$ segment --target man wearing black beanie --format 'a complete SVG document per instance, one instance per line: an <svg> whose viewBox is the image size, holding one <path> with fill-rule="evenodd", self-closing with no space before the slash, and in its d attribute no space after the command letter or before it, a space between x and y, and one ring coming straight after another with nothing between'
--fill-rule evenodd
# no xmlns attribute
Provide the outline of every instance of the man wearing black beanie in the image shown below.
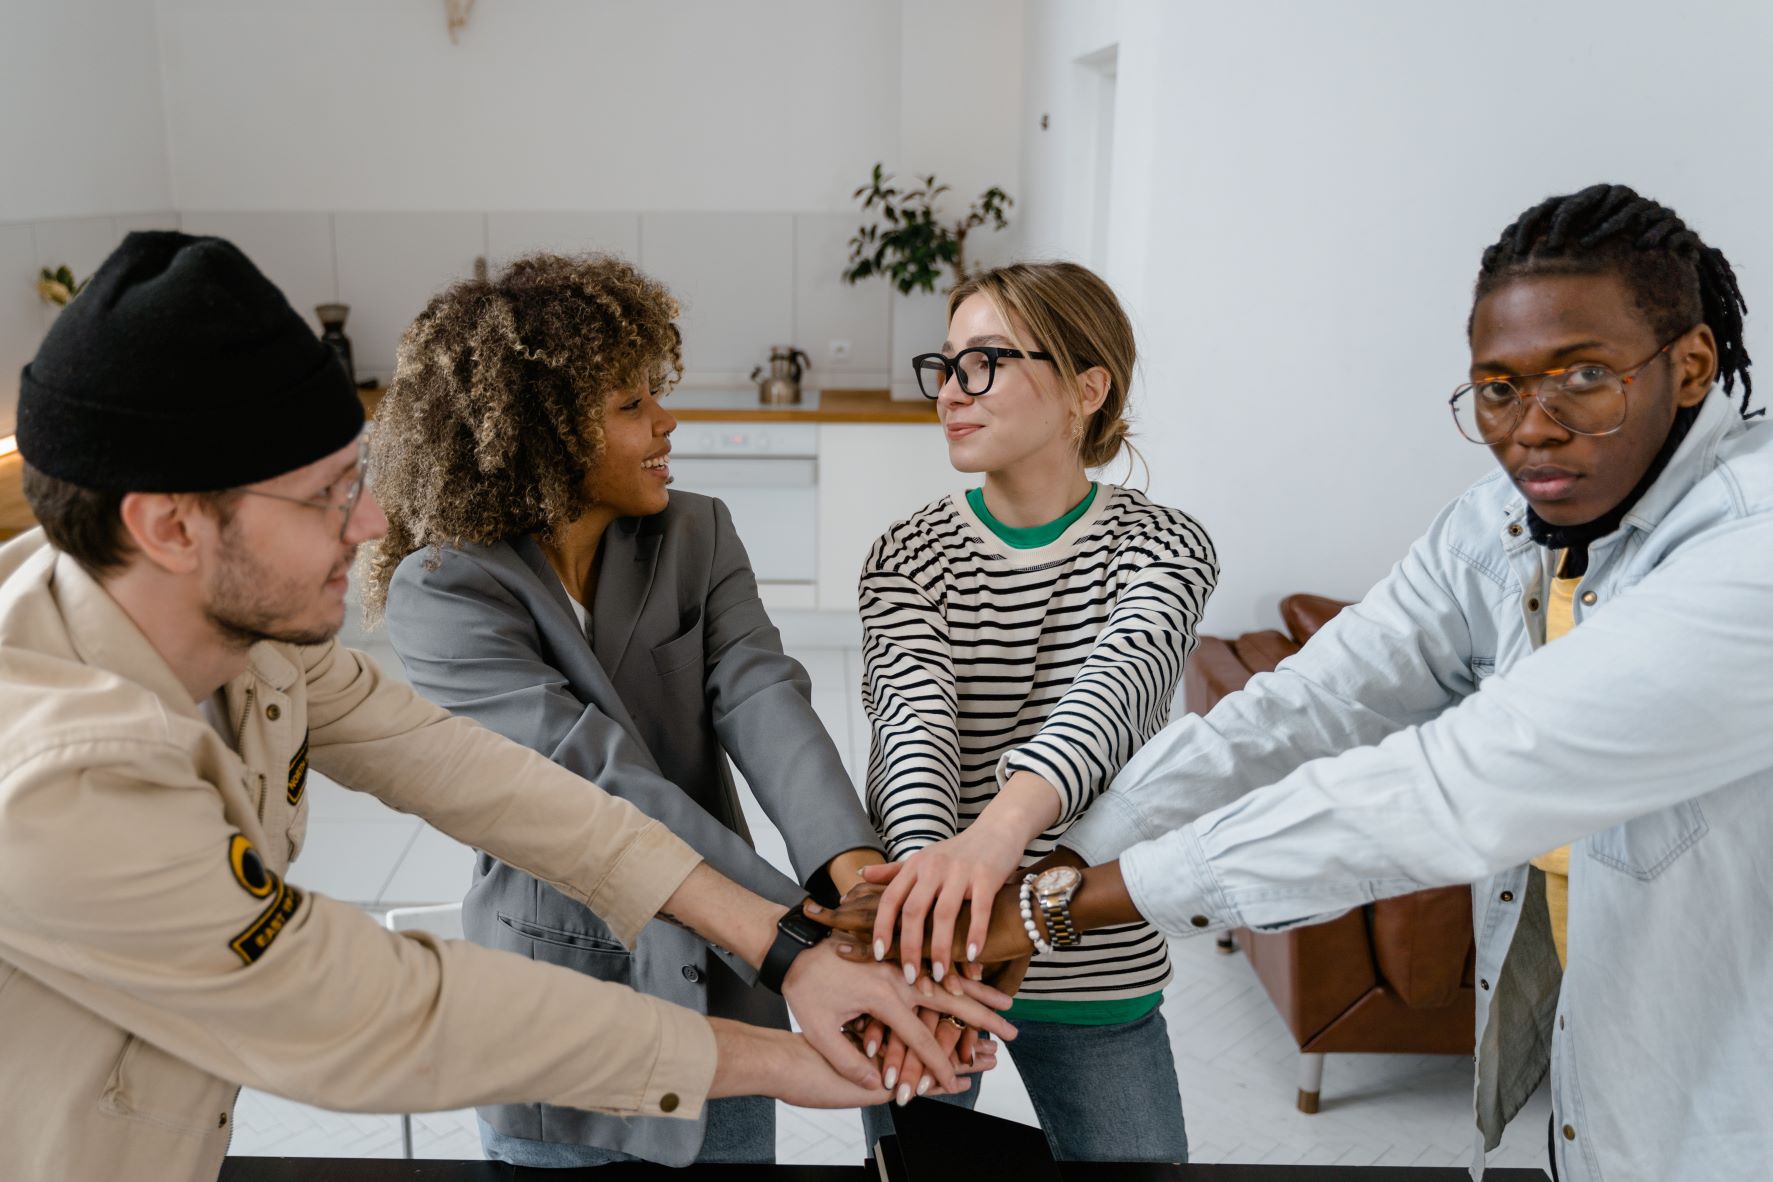
<svg viewBox="0 0 1773 1182"><path fill-rule="evenodd" d="M850 965L802 935L798 917L724 879L661 825L541 756L430 705L336 641L354 549L387 525L367 486L361 407L335 357L239 250L221 240L160 232L131 234L61 315L22 377L18 437L30 503L43 526L0 548L0 1127L10 1178L215 1178L227 1148L234 1096L242 1083L334 1109L388 1112L525 1102L698 1120L705 1098L756 1093L830 1107L885 1102L877 1069L840 1031L864 1013L885 1019L927 1063L940 1055L916 1009L950 1013L1009 1038L1004 995L953 974L955 993L920 994L890 965ZM662 914L774 971L807 1036L718 1020L588 976L467 944L387 933L359 909L303 891L284 880L306 829L306 776L310 765L580 898L626 943ZM960 1088L952 1063L938 1063L942 1084Z"/></svg>

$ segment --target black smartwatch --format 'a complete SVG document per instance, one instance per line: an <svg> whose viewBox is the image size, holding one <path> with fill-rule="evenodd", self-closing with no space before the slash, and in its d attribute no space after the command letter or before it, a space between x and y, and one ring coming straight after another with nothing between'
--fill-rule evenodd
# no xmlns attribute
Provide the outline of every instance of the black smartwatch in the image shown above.
<svg viewBox="0 0 1773 1182"><path fill-rule="evenodd" d="M804 914L804 902L788 910L778 921L776 936L758 971L758 980L776 993L781 993L789 969L797 957L831 934L831 929L811 919Z"/></svg>

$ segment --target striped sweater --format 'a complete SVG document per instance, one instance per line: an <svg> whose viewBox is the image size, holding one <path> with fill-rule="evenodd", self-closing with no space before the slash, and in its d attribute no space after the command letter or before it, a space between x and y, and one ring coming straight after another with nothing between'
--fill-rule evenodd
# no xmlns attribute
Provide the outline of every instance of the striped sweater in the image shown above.
<svg viewBox="0 0 1773 1182"><path fill-rule="evenodd" d="M1136 491L1103 484L1090 509L1050 545L1020 551L1002 543L959 494L930 504L877 539L859 581L865 664L863 700L872 728L866 797L872 818L895 860L957 833L980 814L1012 772L1026 768L1057 787L1062 805L1058 821L1024 850L1024 866L1043 857L1140 745L1165 725L1197 625L1219 570L1205 531L1184 513L1154 504ZM1080 946L1036 958L1018 996L1044 1000L1112 1000L1147 996L1170 978L1166 945L1156 929L1139 923L1089 932Z"/></svg>

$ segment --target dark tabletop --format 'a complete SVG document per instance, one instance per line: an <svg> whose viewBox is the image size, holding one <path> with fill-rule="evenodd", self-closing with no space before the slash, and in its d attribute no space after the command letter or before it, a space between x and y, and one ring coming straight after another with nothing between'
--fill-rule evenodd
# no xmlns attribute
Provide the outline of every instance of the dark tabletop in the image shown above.
<svg viewBox="0 0 1773 1182"><path fill-rule="evenodd" d="M606 1182L646 1179L679 1179L685 1182L737 1182L741 1179L768 1179L777 1182L873 1182L878 1176L871 1166L797 1165L694 1165L680 1169L650 1164L622 1164L574 1170L528 1169L484 1161L235 1157L227 1159L220 1176L221 1182L529 1182L597 1179ZM1387 1182L1469 1182L1465 1168L1294 1166L1223 1164L1171 1165L1071 1163L1060 1165L1065 1179L1102 1179L1106 1182ZM1518 1168L1486 1170L1486 1182L1547 1182L1544 1171Z"/></svg>

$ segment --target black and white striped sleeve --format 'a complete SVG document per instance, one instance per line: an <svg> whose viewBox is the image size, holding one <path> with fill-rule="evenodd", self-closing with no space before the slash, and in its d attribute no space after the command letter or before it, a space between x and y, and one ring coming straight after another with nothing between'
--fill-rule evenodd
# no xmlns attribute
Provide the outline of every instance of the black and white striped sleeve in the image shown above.
<svg viewBox="0 0 1773 1182"><path fill-rule="evenodd" d="M1217 581L1218 565L1210 541L1196 524L1178 513L1171 529L1128 541L1117 562L1132 565L1108 619L1076 677L1033 738L1002 756L996 773L1000 787L1014 771L1027 770L1040 775L1055 787L1061 798L1061 814L1054 828L1062 828L1081 814L1143 742L1165 726L1186 658L1195 646L1197 625Z"/></svg>
<svg viewBox="0 0 1773 1182"><path fill-rule="evenodd" d="M897 859L958 833L960 764L956 690L947 623L938 603L926 586L941 558L929 549L901 545L891 532L876 542L860 578L859 603L863 629L863 705L872 730L866 794L871 821L884 839L889 858Z"/></svg>

